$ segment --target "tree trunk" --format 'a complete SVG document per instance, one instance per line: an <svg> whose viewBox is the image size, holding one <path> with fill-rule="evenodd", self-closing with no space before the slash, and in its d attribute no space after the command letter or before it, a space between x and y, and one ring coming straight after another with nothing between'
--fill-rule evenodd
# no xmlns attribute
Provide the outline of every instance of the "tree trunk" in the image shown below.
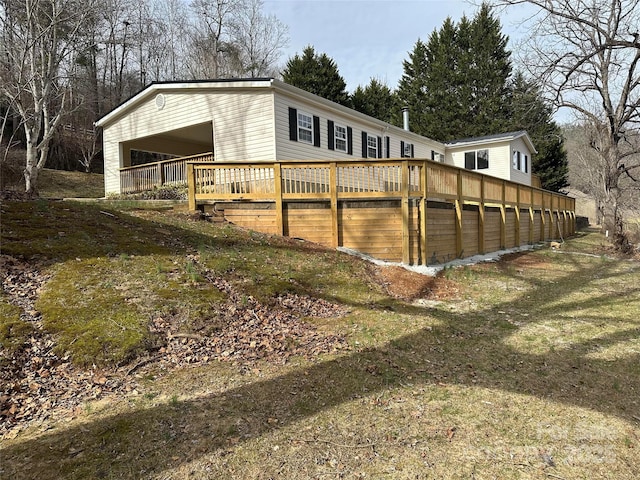
<svg viewBox="0 0 640 480"><path fill-rule="evenodd" d="M26 165L24 170L25 188L26 193L37 195L37 183L39 171L38 164L38 152L36 147L29 141L27 141L26 161Z"/></svg>

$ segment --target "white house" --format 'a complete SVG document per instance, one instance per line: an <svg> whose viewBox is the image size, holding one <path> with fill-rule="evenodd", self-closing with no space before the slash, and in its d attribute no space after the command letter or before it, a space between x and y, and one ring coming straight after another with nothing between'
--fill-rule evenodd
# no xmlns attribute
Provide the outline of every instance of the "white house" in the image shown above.
<svg viewBox="0 0 640 480"><path fill-rule="evenodd" d="M131 166L131 152L135 150L178 156L184 156L213 152L215 161L243 161L252 162L282 160L396 158L411 157L441 161L531 186L531 156L535 150L526 132L520 132L465 140L444 144L368 116L275 79L261 78L182 82L154 83L97 121L96 126L103 127L105 194L120 192L120 168Z"/></svg>
<svg viewBox="0 0 640 480"><path fill-rule="evenodd" d="M463 168L477 170L482 173L522 184L531 185L531 156L537 152L529 136L526 131L513 132L458 140L445 143L446 151L445 158L447 163Z"/></svg>

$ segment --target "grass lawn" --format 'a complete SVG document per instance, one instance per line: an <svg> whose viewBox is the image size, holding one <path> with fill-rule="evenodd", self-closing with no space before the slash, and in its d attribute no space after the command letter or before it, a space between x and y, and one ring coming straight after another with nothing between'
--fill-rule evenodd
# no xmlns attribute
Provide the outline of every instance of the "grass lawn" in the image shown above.
<svg viewBox="0 0 640 480"><path fill-rule="evenodd" d="M7 432L0 442L0 477L16 479L144 478L149 479L223 478L228 479L379 479L600 478L636 479L640 470L640 262L607 256L603 237L595 233L579 233L556 252L545 247L496 262L445 270L434 281L403 271L378 268L334 251L288 239L279 239L193 219L177 213L42 201L2 204L2 255L34 262L47 277L34 302L43 330L61 361L133 384L131 390L95 396ZM279 311L277 299L284 294L317 299L342 308L340 315L299 318L322 335L344 338L347 348L300 355L294 334L282 333L284 346L289 335L291 351L242 359L232 351L196 351L193 337L224 338L237 334L259 339L278 317L259 322L270 311ZM21 320L6 296L0 299L0 312L8 312L0 361L8 364L32 330L15 327ZM170 343L159 344L152 328L160 318L173 324L184 348L193 348L193 364L171 364ZM244 315L249 328L226 332L225 324ZM149 355L157 360L132 368Z"/></svg>
<svg viewBox="0 0 640 480"><path fill-rule="evenodd" d="M104 178L102 174L46 169L41 170L38 179L38 188L40 197L50 199L75 198L100 198L104 197ZM24 192L24 180L21 176L21 169L15 165L12 170L2 170L1 173L7 177L2 183L4 187L13 190Z"/></svg>

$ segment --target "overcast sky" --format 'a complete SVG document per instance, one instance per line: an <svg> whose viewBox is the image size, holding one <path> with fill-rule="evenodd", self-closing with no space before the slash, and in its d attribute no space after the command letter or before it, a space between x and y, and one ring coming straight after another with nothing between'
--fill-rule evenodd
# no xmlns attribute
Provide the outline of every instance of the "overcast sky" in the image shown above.
<svg viewBox="0 0 640 480"><path fill-rule="evenodd" d="M281 59L283 66L290 57L302 52L307 45L312 45L317 53L325 53L335 61L340 73L347 83L347 90L352 93L358 85L366 86L372 76L395 90L403 72L402 62L407 59L418 39L427 40L433 29L439 29L446 18L450 17L457 23L464 14L472 18L478 9L469 0L264 0L264 11L268 14L273 14L289 28L290 43ZM509 11L508 15L503 12L497 14L501 21L503 32L514 40L508 48L514 49L522 28L519 24L525 13L522 6Z"/></svg>

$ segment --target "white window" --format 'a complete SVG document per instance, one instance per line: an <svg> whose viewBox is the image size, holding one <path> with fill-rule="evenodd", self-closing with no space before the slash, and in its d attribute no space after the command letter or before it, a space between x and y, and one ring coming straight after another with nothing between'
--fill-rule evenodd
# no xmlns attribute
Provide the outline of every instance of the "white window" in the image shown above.
<svg viewBox="0 0 640 480"><path fill-rule="evenodd" d="M367 135L367 158L378 158L378 140L376 136Z"/></svg>
<svg viewBox="0 0 640 480"><path fill-rule="evenodd" d="M334 148L338 151L347 152L347 128L343 126L335 124L334 127Z"/></svg>
<svg viewBox="0 0 640 480"><path fill-rule="evenodd" d="M512 162L512 168L525 173L529 173L529 160L528 155L518 151L513 151Z"/></svg>
<svg viewBox="0 0 640 480"><path fill-rule="evenodd" d="M407 158L412 158L413 156L413 144L408 143L404 143L404 150L402 153L402 157Z"/></svg>
<svg viewBox="0 0 640 480"><path fill-rule="evenodd" d="M489 151L486 149L481 150L465 152L465 169L472 170L489 169Z"/></svg>
<svg viewBox="0 0 640 480"><path fill-rule="evenodd" d="M313 144L313 117L310 115L303 112L298 112L297 116L298 120L298 141Z"/></svg>

